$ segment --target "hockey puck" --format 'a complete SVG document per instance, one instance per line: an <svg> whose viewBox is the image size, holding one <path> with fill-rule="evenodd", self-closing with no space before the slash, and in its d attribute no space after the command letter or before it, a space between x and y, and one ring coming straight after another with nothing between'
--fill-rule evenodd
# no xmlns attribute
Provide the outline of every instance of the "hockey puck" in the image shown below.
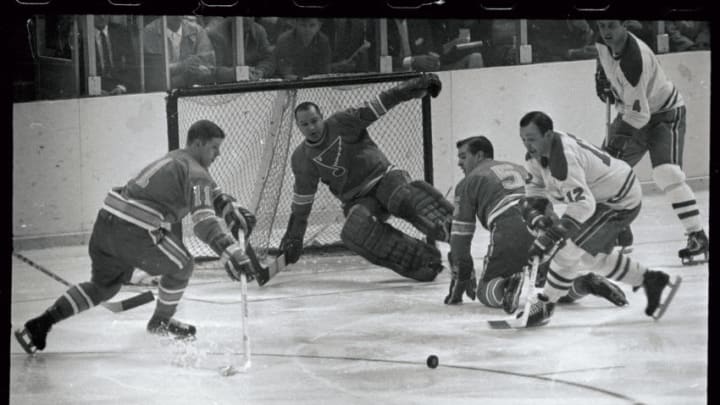
<svg viewBox="0 0 720 405"><path fill-rule="evenodd" d="M437 356L435 355L431 355L427 357L426 363L429 368L434 369L438 366L439 362L439 360Z"/></svg>

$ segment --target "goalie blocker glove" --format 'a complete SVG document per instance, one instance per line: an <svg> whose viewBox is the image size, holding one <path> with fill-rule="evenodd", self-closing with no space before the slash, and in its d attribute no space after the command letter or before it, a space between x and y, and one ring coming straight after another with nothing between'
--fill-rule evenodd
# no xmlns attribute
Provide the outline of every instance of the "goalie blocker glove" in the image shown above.
<svg viewBox="0 0 720 405"><path fill-rule="evenodd" d="M280 251L285 255L285 264L292 264L298 261L303 252L303 240L307 225L307 218L293 213L290 216L286 232L281 241L280 246Z"/></svg>

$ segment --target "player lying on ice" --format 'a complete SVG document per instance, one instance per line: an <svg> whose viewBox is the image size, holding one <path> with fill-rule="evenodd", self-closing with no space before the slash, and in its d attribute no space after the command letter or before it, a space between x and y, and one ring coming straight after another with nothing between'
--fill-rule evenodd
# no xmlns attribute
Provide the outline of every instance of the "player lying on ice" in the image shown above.
<svg viewBox="0 0 720 405"><path fill-rule="evenodd" d="M221 192L209 173L208 168L219 155L225 133L213 121L201 120L189 127L186 148L172 151L144 168L123 187L114 188L107 196L97 216L89 243L89 252L91 260L91 277L89 281L72 286L41 315L26 322L23 329L14 334L26 353L33 353L46 347L46 337L52 325L102 303L116 295L125 281L129 280L134 268L142 269L151 275L160 275L156 308L147 325L147 331L154 334L187 338L195 336L196 327L173 318L193 271L193 259L181 241L170 230L170 226L181 221L188 214L192 215L194 235L210 246L221 258L226 270L232 278L240 278L240 272L252 278L256 273L244 251L246 247L234 238L220 222L222 216L231 231L242 230L247 237L255 222L254 216L246 210L234 204L234 198Z"/></svg>
<svg viewBox="0 0 720 405"><path fill-rule="evenodd" d="M449 292L445 300L446 304L462 304L463 293L472 300L476 298L485 305L494 308L504 308L507 313L514 313L517 307L523 268L530 260L528 253L535 238L522 218L522 207L526 202L524 189L527 172L523 167L509 162L494 160L494 149L492 143L484 136L474 136L457 142L458 154L458 164L466 176L455 187L454 211L451 230L449 261L452 270ZM625 295L620 288L603 277L590 273L574 278L567 294L561 298L561 302L572 302L588 294L601 296L618 306L628 304ZM490 240L483 265L483 269L479 282L475 281L474 265L470 250L476 227L476 218L490 234ZM543 286L549 263L541 264L536 285ZM546 215L553 219L552 205L548 204Z"/></svg>
<svg viewBox="0 0 720 405"><path fill-rule="evenodd" d="M443 270L440 252L433 245L407 235L385 222L392 215L404 219L430 238L437 240L447 240L448 229L453 207L432 185L420 180L411 181L409 173L394 166L371 138L367 128L392 108L402 102L430 95L435 98L441 90L441 82L435 74L424 74L385 91L360 106L339 111L325 118L317 105L311 102L304 102L298 105L294 112L296 124L305 139L294 151L291 158L291 165L294 175L294 192L291 208L292 213L280 247L285 255L286 263L296 263L303 251L303 240L318 184L321 180L342 204L346 219L341 232L341 239L345 246L374 264L386 267L405 277L420 281L431 281Z"/></svg>
<svg viewBox="0 0 720 405"><path fill-rule="evenodd" d="M558 299L568 293L580 267L606 277L632 286L635 291L642 287L647 297L646 314L656 319L662 316L681 283L680 276L671 284L669 275L661 271L653 271L613 248L619 232L630 225L640 211L642 194L641 187L631 167L623 161L610 156L593 145L573 135L554 130L551 118L543 112L535 111L526 114L520 121L520 135L527 151L525 167L530 174L525 188L527 201L523 205L523 216L528 224L540 230L529 251L530 258L539 257L542 261L551 258L544 288L533 300L527 325L536 326L548 323ZM549 198L566 203L567 207L561 218L554 220L545 216ZM671 288L664 301L661 294L666 287Z"/></svg>

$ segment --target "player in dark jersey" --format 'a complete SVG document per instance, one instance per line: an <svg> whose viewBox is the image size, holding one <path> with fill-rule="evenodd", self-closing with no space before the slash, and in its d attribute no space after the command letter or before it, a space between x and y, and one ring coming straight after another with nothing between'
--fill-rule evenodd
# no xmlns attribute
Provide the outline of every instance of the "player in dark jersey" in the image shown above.
<svg viewBox="0 0 720 405"><path fill-rule="evenodd" d="M304 142L297 146L291 157L291 165L294 175L294 193L291 208L292 212L281 246L287 263L295 263L303 252L303 239L319 182L325 183L342 204L346 219L340 238L347 247L373 263L389 268L402 275L420 281L432 281L442 269L441 255L435 246L407 235L386 223L390 214L406 220L432 239L446 241L449 237L447 230L453 206L428 183L419 180L411 181L409 173L394 166L371 138L367 128L397 104L411 99L424 97L428 93L434 97L440 92L441 82L435 74L424 74L385 91L360 106L339 111L325 119L317 105L308 101L299 104L294 111L296 124L305 138Z"/></svg>
<svg viewBox="0 0 720 405"><path fill-rule="evenodd" d="M465 293L471 300L476 298L486 306L497 308L503 307L509 313L514 312L517 300L514 294L520 290L516 288L522 276L522 270L529 260L528 251L535 238L523 220L521 209L527 172L522 166L509 162L494 160L494 149L492 143L484 136L473 136L455 143L458 149L458 164L465 175L455 188L454 211L451 231L449 260L451 264L451 282L449 292L445 299L445 304L460 304ZM571 302L589 294L602 296L620 307L628 302L622 290L602 277L589 273L575 279L563 302ZM476 229L476 218L483 228L490 231L490 241L483 264L480 280L476 285L473 259L470 252L471 243ZM537 285L542 286L548 266L547 261L541 265ZM553 217L552 206L548 206L545 215Z"/></svg>
<svg viewBox="0 0 720 405"><path fill-rule="evenodd" d="M211 121L202 120L195 123L189 128L186 147L169 153L145 167L123 187L112 188L97 216L89 243L89 250L92 266L90 281L73 285L41 315L26 322L24 329L15 332L17 339L29 354L46 347L46 335L54 324L97 305L113 297L130 277L134 268L139 268L152 275L160 275L156 308L147 325L148 333L185 338L195 336L196 327L172 318L193 272L193 260L180 239L170 232L170 226L181 221L189 213L192 217L195 234L218 254L231 277L239 278L241 273L254 278L255 271L244 252L244 244L237 241L231 234L240 230L243 236L249 235L255 220L252 214L234 204L232 197L222 193L208 172L208 168L220 153L220 147L225 137L224 131ZM228 228L222 225L218 216L224 217Z"/></svg>
<svg viewBox="0 0 720 405"><path fill-rule="evenodd" d="M604 149L614 157L624 160L633 167L649 152L653 179L670 202L688 237L687 246L677 252L683 264L707 261L709 254L709 242L701 223L700 214L694 193L686 182L686 176L682 169L682 161L686 122L686 108L684 100L676 87L667 77L653 51L641 40L628 31L620 20L597 20L600 38L596 44L598 55L596 75L596 91L601 100L615 105L618 114L610 126L608 136L604 143ZM625 233L624 239L632 240L629 228ZM697 261L696 256L705 256Z"/></svg>

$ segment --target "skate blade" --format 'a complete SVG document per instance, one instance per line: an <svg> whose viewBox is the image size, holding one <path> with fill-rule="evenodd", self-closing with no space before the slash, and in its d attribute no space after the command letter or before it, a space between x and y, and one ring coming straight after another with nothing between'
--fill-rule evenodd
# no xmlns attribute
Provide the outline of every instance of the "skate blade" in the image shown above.
<svg viewBox="0 0 720 405"><path fill-rule="evenodd" d="M680 276L676 276L674 282L668 284L671 288L668 294L665 299L662 303L656 310L652 317L657 321L663 316L669 305L674 297L680 286L682 279Z"/></svg>
<svg viewBox="0 0 720 405"><path fill-rule="evenodd" d="M26 329L19 329L14 332L16 339L25 352L32 355L36 353L37 349L31 342L31 337Z"/></svg>
<svg viewBox="0 0 720 405"><path fill-rule="evenodd" d="M698 265L708 263L709 259L706 255L705 257L700 259L696 259L695 257L685 257L681 258L681 261L683 265L690 266Z"/></svg>

